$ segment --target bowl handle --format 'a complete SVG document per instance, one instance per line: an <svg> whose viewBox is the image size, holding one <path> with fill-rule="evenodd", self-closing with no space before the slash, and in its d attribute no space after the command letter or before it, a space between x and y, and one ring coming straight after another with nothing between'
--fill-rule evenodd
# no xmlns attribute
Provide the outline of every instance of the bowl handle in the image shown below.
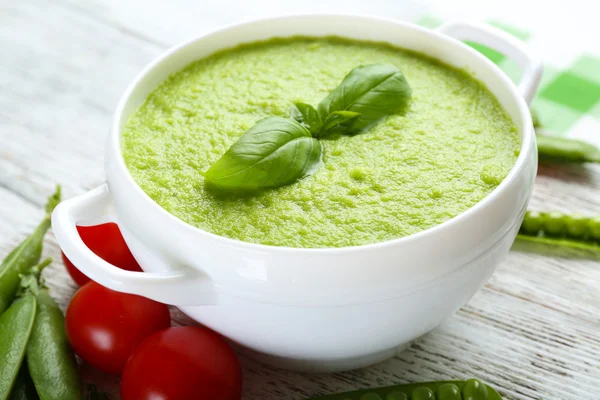
<svg viewBox="0 0 600 400"><path fill-rule="evenodd" d="M216 304L216 299L211 279L199 271L190 271L166 273L132 272L120 269L98 257L84 244L77 231L76 226L78 221L96 219L103 214L111 199L107 183L80 196L62 202L57 206L52 215L52 227L57 240L61 248L68 258L88 277L104 286L117 291L143 296L159 302L179 306Z"/></svg>
<svg viewBox="0 0 600 400"><path fill-rule="evenodd" d="M462 41L471 41L486 46L503 54L517 63L523 72L521 80L517 85L518 90L528 103L530 103L540 82L543 68L540 60L531 54L525 43L506 32L485 23L459 21L446 24L437 29L439 32Z"/></svg>

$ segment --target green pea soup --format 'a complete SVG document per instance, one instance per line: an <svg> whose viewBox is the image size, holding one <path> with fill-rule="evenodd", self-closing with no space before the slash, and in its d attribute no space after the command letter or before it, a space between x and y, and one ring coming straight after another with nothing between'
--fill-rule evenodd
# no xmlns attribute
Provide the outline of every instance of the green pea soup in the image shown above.
<svg viewBox="0 0 600 400"><path fill-rule="evenodd" d="M164 81L128 119L122 135L122 151L126 165L138 185L161 207L187 223L214 234L243 241L278 246L314 248L364 245L407 236L439 224L467 210L488 195L506 176L516 161L520 146L516 128L496 99L482 84L464 72L422 55L385 44L332 38L312 38L296 37L252 43L225 50L193 63ZM387 62L401 68L412 89L412 96L407 107L361 134L323 140L323 165L312 175L290 185L249 195L219 194L204 187L204 174L243 133L265 116L287 116L291 105L299 101L316 105L356 66Z"/></svg>

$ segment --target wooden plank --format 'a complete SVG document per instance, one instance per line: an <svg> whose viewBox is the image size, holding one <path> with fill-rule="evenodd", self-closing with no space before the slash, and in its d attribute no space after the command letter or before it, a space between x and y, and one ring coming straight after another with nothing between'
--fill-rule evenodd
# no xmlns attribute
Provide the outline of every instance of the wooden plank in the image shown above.
<svg viewBox="0 0 600 400"><path fill-rule="evenodd" d="M119 97L129 82L146 63L161 52L162 48L132 36L125 35L118 29L81 15L68 8L45 2L25 0L17 2L3 3L0 27L0 44L3 53L11 57L0 57L0 183L34 201L38 193L49 192L57 179L64 183L67 195L93 187L103 180L103 149L112 114Z"/></svg>
<svg viewBox="0 0 600 400"><path fill-rule="evenodd" d="M76 0L66 0L60 4L66 4L84 14L92 16L96 19L118 27L126 32L156 43L167 44L175 44L220 27L243 21L283 15L302 14L318 12L325 13L347 13L381 15L411 20L426 12L426 7L419 2L410 0L391 2L387 0L372 0L368 2L361 0L344 0L342 8L340 2L315 0L307 0L296 2L273 0L254 0L250 1L228 0L213 1L208 3L190 0L173 0L166 2L158 0L90 0L83 2Z"/></svg>
<svg viewBox="0 0 600 400"><path fill-rule="evenodd" d="M103 180L103 147L112 112L120 95L132 77L150 60L170 45L221 23L266 12L252 2L233 8L226 1L214 6L188 0L168 2L104 0L77 1L73 0L0 2L0 206L0 257L5 256L39 221L42 206L57 180L64 184L66 198L95 186ZM514 399L589 399L600 384L600 269L596 261L564 256L549 256L513 251L485 287L460 311L443 325L388 362L370 368L346 373L313 375L289 372L266 367L244 357L244 400L292 400L342 390L407 382L477 376L497 386L506 397ZM531 205L535 209L597 213L599 209L600 167L581 167L541 168ZM58 260L44 272L53 295L64 310L75 289L60 261L60 251L52 235L45 239L45 253ZM85 367L85 378L116 395L119 380ZM175 324L190 324L189 319L172 309ZM164 23L180 17L178 25ZM348 2L354 8L358 2Z"/></svg>
<svg viewBox="0 0 600 400"><path fill-rule="evenodd" d="M488 283L487 287L492 290L534 303L559 312L567 316L573 316L592 323L600 324L600 268L597 261L587 259L548 257L539 254L520 252L511 252L506 260Z"/></svg>

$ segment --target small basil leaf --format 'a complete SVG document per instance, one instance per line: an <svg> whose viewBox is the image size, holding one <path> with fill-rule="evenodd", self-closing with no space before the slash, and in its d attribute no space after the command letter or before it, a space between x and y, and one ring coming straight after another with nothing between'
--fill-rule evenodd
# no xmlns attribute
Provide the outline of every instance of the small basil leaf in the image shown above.
<svg viewBox="0 0 600 400"><path fill-rule="evenodd" d="M322 123L320 115L314 107L308 104L300 102L295 102L290 111L290 114L292 118L309 128L312 133L314 134L320 131Z"/></svg>
<svg viewBox="0 0 600 400"><path fill-rule="evenodd" d="M294 120L301 124L304 124L304 117L298 108L294 103L290 108L289 111L289 117Z"/></svg>
<svg viewBox="0 0 600 400"><path fill-rule="evenodd" d="M345 130L346 134L355 134L373 125L383 118L397 111L407 104L412 91L403 74L396 66L388 64L371 64L354 68L343 80L318 106L318 111L321 116L328 115L336 111L352 111L362 114L349 122Z"/></svg>
<svg viewBox="0 0 600 400"><path fill-rule="evenodd" d="M216 163L212 165L205 175L205 181L207 185L221 189L247 191L284 186L314 172L320 163L322 156L322 145L317 139L313 138L309 130L294 120L281 117L269 117L259 121L241 136Z"/></svg>
<svg viewBox="0 0 600 400"><path fill-rule="evenodd" d="M320 138L324 137L334 129L339 127L343 124L356 118L361 115L360 113L351 111L335 111L328 115L322 125L321 130L318 136ZM344 133L342 130L338 133Z"/></svg>

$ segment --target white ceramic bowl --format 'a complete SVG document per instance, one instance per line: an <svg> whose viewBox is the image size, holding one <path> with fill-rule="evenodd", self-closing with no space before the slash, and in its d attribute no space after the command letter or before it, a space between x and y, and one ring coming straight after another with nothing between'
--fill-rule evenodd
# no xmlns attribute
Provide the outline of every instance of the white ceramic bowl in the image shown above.
<svg viewBox="0 0 600 400"><path fill-rule="evenodd" d="M491 275L508 251L516 235L531 195L537 164L534 132L527 103L537 87L541 72L540 63L529 55L521 42L490 26L472 23L454 23L434 31L394 20L371 17L339 15L308 15L276 18L235 25L197 38L172 49L145 68L127 89L118 106L106 150L106 184L85 194L61 203L54 212L52 222L58 242L68 257L90 278L114 290L136 294L177 306L192 318L224 335L267 362L288 368L318 371L351 369L381 361L435 327L466 303ZM408 237L364 246L324 249L286 248L247 243L218 236L188 225L162 209L137 186L125 166L120 147L120 133L128 117L161 81L190 63L223 48L276 36L283 37L295 35L319 36L335 35L358 39L388 42L397 46L422 52L457 67L464 68L488 86L517 126L522 145L517 162L504 181L488 196L469 210L442 224ZM101 220L116 221L145 273L123 271L101 260L85 247L74 226ZM492 63L459 40L477 42L498 50L517 62L523 69L522 81L517 87ZM115 211L107 215L107 206Z"/></svg>

